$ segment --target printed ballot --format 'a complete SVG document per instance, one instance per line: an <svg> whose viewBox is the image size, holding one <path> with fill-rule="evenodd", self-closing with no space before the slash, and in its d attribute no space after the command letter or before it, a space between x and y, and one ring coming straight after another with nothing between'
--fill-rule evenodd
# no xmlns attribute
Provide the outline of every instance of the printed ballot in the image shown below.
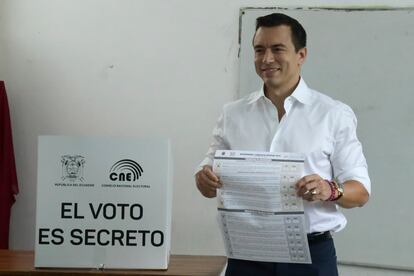
<svg viewBox="0 0 414 276"><path fill-rule="evenodd" d="M304 211L302 199L296 196L294 186L303 174L304 156L296 153L279 153L223 150L218 150L215 155L213 170L223 184L217 193L218 207L218 218L224 241L227 256L231 258L258 261L293 263L311 263L311 260L305 227Z"/></svg>

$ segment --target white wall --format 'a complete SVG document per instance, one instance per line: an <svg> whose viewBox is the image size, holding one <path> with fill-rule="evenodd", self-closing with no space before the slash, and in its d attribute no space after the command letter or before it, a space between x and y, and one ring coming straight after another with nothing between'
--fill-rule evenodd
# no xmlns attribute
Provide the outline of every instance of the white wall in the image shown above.
<svg viewBox="0 0 414 276"><path fill-rule="evenodd" d="M193 170L207 149L212 129L223 104L236 98L238 83L238 19L240 7L253 6L330 6L358 5L367 6L413 6L412 1L403 0L363 1L293 0L270 1L214 0L206 1L176 0L172 1L104 0L0 0L0 78L6 81L11 111L20 193L12 210L11 233L10 241L12 249L32 249L34 245L34 235L36 184L36 152L37 136L44 134L79 135L99 135L141 137L163 136L172 138L175 168L173 215L172 252L176 254L224 254L222 243L215 221L215 201L203 198L196 190L193 179ZM345 268L344 275L374 275L361 268ZM376 275L392 275L377 271Z"/></svg>
<svg viewBox="0 0 414 276"><path fill-rule="evenodd" d="M5 74L5 66L3 66L5 63L5 57L4 53L5 53L4 47L6 43L5 41L6 37L1 34L4 34L5 19L5 15L7 12L5 9L5 2L1 0L0 1L0 78L2 78Z"/></svg>

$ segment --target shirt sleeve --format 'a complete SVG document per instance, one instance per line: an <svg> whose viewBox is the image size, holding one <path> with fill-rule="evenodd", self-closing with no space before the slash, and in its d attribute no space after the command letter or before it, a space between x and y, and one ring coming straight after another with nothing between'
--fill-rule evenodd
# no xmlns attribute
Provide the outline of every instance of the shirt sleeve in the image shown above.
<svg viewBox="0 0 414 276"><path fill-rule="evenodd" d="M371 182L368 173L368 168L361 144L357 137L356 129L357 127L357 120L355 115L351 108L346 105L342 105L339 111L334 122L334 150L331 156L331 161L335 178L341 183L350 180L355 180L361 182L370 195L371 192Z"/></svg>
<svg viewBox="0 0 414 276"><path fill-rule="evenodd" d="M220 116L213 131L212 136L212 141L206 154L205 157L196 169L195 174L203 168L203 166L208 165L212 166L214 157L216 150L224 150L229 149L228 143L226 143L224 133L224 111Z"/></svg>

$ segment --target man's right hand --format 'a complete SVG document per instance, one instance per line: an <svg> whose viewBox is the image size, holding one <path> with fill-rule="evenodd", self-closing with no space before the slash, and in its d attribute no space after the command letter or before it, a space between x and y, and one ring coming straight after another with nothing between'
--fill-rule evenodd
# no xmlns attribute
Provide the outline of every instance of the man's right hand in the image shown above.
<svg viewBox="0 0 414 276"><path fill-rule="evenodd" d="M201 170L195 175L197 188L198 188L202 195L206 196L204 197L212 198L216 196L216 190L221 187L221 184L219 179L214 173L211 166L207 165L205 165L202 170Z"/></svg>

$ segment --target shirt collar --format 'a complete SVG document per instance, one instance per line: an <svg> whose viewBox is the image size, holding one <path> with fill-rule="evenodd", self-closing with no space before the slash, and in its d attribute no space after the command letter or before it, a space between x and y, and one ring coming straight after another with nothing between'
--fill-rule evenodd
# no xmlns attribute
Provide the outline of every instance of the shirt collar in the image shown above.
<svg viewBox="0 0 414 276"><path fill-rule="evenodd" d="M250 94L248 98L248 104L251 104L257 101L261 98L263 97L264 99L265 95L264 90L264 86L261 86L263 87L259 90Z"/></svg>
<svg viewBox="0 0 414 276"><path fill-rule="evenodd" d="M298 85L291 95L291 97L295 98L295 99L304 104L307 104L311 103L311 99L312 95L310 90L303 78L301 76L301 78Z"/></svg>
<svg viewBox="0 0 414 276"><path fill-rule="evenodd" d="M304 104L308 104L311 103L311 99L312 97L311 92L305 81L304 81L302 77L301 76L299 83L293 92L290 97L292 97L298 101ZM264 88L264 84L260 90L253 93L249 96L248 103L250 104L255 102L259 100L260 98L265 97Z"/></svg>

